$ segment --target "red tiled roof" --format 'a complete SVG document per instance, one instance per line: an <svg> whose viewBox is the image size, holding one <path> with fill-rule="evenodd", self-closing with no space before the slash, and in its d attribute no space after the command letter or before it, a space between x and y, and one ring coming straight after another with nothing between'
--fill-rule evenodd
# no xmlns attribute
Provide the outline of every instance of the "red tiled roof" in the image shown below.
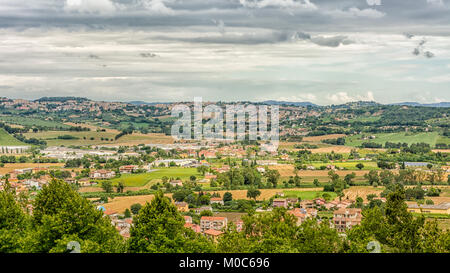
<svg viewBox="0 0 450 273"><path fill-rule="evenodd" d="M216 230L212 229L207 229L209 230L204 231L204 233L209 235L216 236L223 234L223 232L221 231Z"/></svg>
<svg viewBox="0 0 450 273"><path fill-rule="evenodd" d="M228 218L224 217L218 217L206 216L202 216L201 218L201 222L202 220L209 221L224 221Z"/></svg>

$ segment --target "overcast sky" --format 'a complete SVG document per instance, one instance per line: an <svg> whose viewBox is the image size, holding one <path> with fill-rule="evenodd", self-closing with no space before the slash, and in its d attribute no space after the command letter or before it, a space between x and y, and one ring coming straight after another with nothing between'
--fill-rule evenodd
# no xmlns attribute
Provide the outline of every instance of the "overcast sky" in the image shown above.
<svg viewBox="0 0 450 273"><path fill-rule="evenodd" d="M373 100L383 103L407 101L430 102L450 101L450 0L172 0L0 0L0 97L35 99L44 96L81 96L97 100L116 101L141 100L151 102L193 100L194 96L201 96L204 100L227 101L249 100L253 101L272 100L308 101L321 105L343 103L356 100Z"/></svg>

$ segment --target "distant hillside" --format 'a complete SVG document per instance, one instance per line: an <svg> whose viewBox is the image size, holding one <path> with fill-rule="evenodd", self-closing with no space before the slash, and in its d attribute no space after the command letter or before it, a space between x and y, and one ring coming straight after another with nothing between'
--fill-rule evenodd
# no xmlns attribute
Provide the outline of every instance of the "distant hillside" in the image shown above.
<svg viewBox="0 0 450 273"><path fill-rule="evenodd" d="M376 106L380 105L379 103L372 101L355 101L353 102L349 102L344 104L336 105L331 105L331 107L336 108L358 108L365 107Z"/></svg>
<svg viewBox="0 0 450 273"><path fill-rule="evenodd" d="M43 97L36 100L34 101L41 102L64 102L72 100L79 102L90 101L89 99L81 97Z"/></svg>
<svg viewBox="0 0 450 273"><path fill-rule="evenodd" d="M388 104L391 105L396 105L413 106L430 107L450 107L450 102L443 102L437 103L423 104L415 102L401 102L403 103L398 103Z"/></svg>
<svg viewBox="0 0 450 273"><path fill-rule="evenodd" d="M312 106L314 107L319 106L310 102L291 102L283 101L267 100L269 101L265 101L261 102L264 104L273 105L287 105L303 107Z"/></svg>
<svg viewBox="0 0 450 273"><path fill-rule="evenodd" d="M152 102L152 103L141 101L129 101L131 102L127 102L133 105L150 105L165 104L169 104L171 103L159 102Z"/></svg>

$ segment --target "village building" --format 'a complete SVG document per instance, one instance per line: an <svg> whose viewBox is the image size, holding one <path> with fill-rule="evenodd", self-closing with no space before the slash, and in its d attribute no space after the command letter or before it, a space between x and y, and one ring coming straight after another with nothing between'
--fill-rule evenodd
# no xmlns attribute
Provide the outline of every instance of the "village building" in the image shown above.
<svg viewBox="0 0 450 273"><path fill-rule="evenodd" d="M119 169L120 173L124 174L128 174L132 173L138 169L138 166L134 165L124 165L126 166L121 166Z"/></svg>
<svg viewBox="0 0 450 273"><path fill-rule="evenodd" d="M210 199L210 203L213 204L217 204L224 205L224 202L222 198L218 197L213 197L211 198Z"/></svg>
<svg viewBox="0 0 450 273"><path fill-rule="evenodd" d="M173 187L177 187L176 186L182 187L183 186L183 182L180 180L173 180L168 183Z"/></svg>
<svg viewBox="0 0 450 273"><path fill-rule="evenodd" d="M294 215L297 219L297 225L301 225L306 219L311 219L317 217L317 211L316 209L308 208L310 209L296 208L295 209L288 211L288 213Z"/></svg>
<svg viewBox="0 0 450 273"><path fill-rule="evenodd" d="M206 211L207 210L212 212L212 207L210 206L201 206L203 207L195 208L194 210L196 214L200 214L202 211Z"/></svg>
<svg viewBox="0 0 450 273"><path fill-rule="evenodd" d="M273 207L282 207L287 208L288 206L287 200L285 199L281 199L277 198L279 199L274 199L273 202Z"/></svg>
<svg viewBox="0 0 450 273"><path fill-rule="evenodd" d="M90 176L91 179L109 179L114 178L116 174L115 171L105 170L101 169L103 170L96 170L91 172L89 176Z"/></svg>
<svg viewBox="0 0 450 273"><path fill-rule="evenodd" d="M194 159L163 159L159 160L153 161L151 165L153 165L156 167L163 165L166 167L173 165L180 167L189 167L198 162Z"/></svg>
<svg viewBox="0 0 450 273"><path fill-rule="evenodd" d="M342 233L356 225L358 225L361 223L362 217L361 213L361 209L357 208L341 208L335 211L334 210L333 224L337 231Z"/></svg>
<svg viewBox="0 0 450 273"><path fill-rule="evenodd" d="M208 229L203 232L207 237L212 238L214 242L217 242L218 237L224 233L225 232L223 232L219 230L212 229Z"/></svg>
<svg viewBox="0 0 450 273"><path fill-rule="evenodd" d="M200 226L202 231L208 230L211 229L215 230L220 231L226 228L227 226L227 218L225 217L218 217L206 216L202 216L200 220Z"/></svg>
<svg viewBox="0 0 450 273"><path fill-rule="evenodd" d="M189 204L185 202L175 202L175 206L176 206L178 211L183 212L188 212L189 210Z"/></svg>
<svg viewBox="0 0 450 273"><path fill-rule="evenodd" d="M190 216L184 215L186 216L183 216L185 220L185 223L191 223L192 225L192 217Z"/></svg>
<svg viewBox="0 0 450 273"><path fill-rule="evenodd" d="M450 202L445 202L447 203L443 203L436 205L426 205L408 204L408 211L414 213L425 213L442 214L446 214L450 215Z"/></svg>
<svg viewBox="0 0 450 273"><path fill-rule="evenodd" d="M186 228L191 228L194 232L199 233L201 233L201 229L199 225L191 223L185 223L184 226Z"/></svg>

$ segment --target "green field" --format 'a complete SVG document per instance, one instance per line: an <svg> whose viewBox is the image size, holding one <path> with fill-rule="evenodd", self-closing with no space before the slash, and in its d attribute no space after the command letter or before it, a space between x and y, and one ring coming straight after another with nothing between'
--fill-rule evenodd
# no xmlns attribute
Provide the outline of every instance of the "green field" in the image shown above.
<svg viewBox="0 0 450 273"><path fill-rule="evenodd" d="M448 137L443 136L439 136L439 137L436 142L437 143L444 143L448 145L450 145L450 138Z"/></svg>
<svg viewBox="0 0 450 273"><path fill-rule="evenodd" d="M53 128L64 128L66 129L71 127L62 123L50 120L46 120L42 119L28 117L16 116L0 116L0 121L7 123L25 126L39 126Z"/></svg>
<svg viewBox="0 0 450 273"><path fill-rule="evenodd" d="M25 137L30 138L35 138L46 141L48 146L68 146L72 145L77 146L82 146L106 144L112 144L131 143L137 145L137 144L153 142L154 143L168 143L172 138L158 135L147 135L137 134L125 135L115 141L115 136L119 133L112 131L101 132L94 131L84 131L80 132L70 131L47 131L34 133L32 132L24 134ZM63 136L68 135L78 138L79 139L58 139L58 136Z"/></svg>
<svg viewBox="0 0 450 273"><path fill-rule="evenodd" d="M409 144L422 142L430 144L433 148L437 141L441 136L436 132L411 133L401 132L403 133L387 133L373 134L377 138L369 140L365 140L361 139L363 135L356 135L348 137L346 139L345 145L348 146L356 147L360 146L363 142L371 142L381 144L383 145L387 142L400 143L398 142L404 143L404 142ZM364 135L368 136L371 134L366 134Z"/></svg>
<svg viewBox="0 0 450 273"><path fill-rule="evenodd" d="M161 181L162 177L166 176L170 179L172 178L174 179L179 178L183 180L188 180L192 174L197 177L197 180L204 178L200 173L198 173L196 168L160 168L157 170L149 173L135 174L124 174L120 177L111 180L114 185L119 182L124 182L125 186L130 187L140 187L145 185L151 182L157 182Z"/></svg>
<svg viewBox="0 0 450 273"><path fill-rule="evenodd" d="M312 200L319 197L323 197L321 196L326 193L330 195L331 199L329 200L331 200L337 197L337 194L333 192L313 191L301 191L289 190L285 190L284 193L286 197L290 197L301 198L301 200Z"/></svg>
<svg viewBox="0 0 450 273"><path fill-rule="evenodd" d="M357 161L353 162L336 162L326 163L316 162L309 164L311 165L318 169L321 167L319 166L325 166L332 165L350 170L360 170L355 166L359 163L362 163L365 167L361 170L372 170L379 169L376 162L366 161Z"/></svg>
<svg viewBox="0 0 450 273"><path fill-rule="evenodd" d="M115 138L116 133L104 132L88 131L80 132L58 131L43 131L45 132L29 133L24 134L25 137L30 138L35 138L46 141L48 146L60 146L62 145L67 146L71 145L80 146L85 145L108 144L115 142L110 140ZM79 138L77 139L58 139L58 136L63 136L65 135L69 135ZM108 138L109 140L101 140L101 138Z"/></svg>
<svg viewBox="0 0 450 273"><path fill-rule="evenodd" d="M17 146L28 145L18 140L9 134L2 128L0 128L0 146Z"/></svg>

